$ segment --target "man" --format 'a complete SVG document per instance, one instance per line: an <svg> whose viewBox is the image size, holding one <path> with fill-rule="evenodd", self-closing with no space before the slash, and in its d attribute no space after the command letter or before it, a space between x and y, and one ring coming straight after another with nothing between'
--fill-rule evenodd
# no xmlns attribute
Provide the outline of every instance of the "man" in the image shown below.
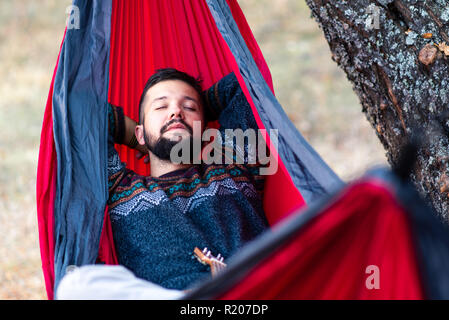
<svg viewBox="0 0 449 320"><path fill-rule="evenodd" d="M195 164L195 157L202 155L195 153L192 146L199 141L208 121L218 119L222 138L226 129L258 130L250 108L234 74L230 74L203 93L199 82L189 75L174 69L160 69L148 80L141 97L139 107L139 124L124 116L121 108L109 105L109 121L110 129L108 159L109 191L109 208L115 245L120 265L131 271L135 276L167 289L182 290L189 289L202 279L210 275L210 269L193 258L193 248L207 248L215 255L219 254L226 259L233 255L246 243L265 231L268 226L262 204L264 178L259 172L257 164L241 164L230 161L207 164L203 162ZM151 167L151 176L141 176L126 168L119 158L113 144L122 142L143 151L148 150ZM189 150L188 163L173 162L173 149L179 142L191 146L183 151Z"/></svg>

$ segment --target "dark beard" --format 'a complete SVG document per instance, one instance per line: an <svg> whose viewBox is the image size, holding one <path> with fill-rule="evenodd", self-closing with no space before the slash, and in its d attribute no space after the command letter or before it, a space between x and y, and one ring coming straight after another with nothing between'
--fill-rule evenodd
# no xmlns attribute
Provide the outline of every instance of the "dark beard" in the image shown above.
<svg viewBox="0 0 449 320"><path fill-rule="evenodd" d="M174 141L161 136L166 130L166 128L175 122L179 122L185 125L188 131L192 134L192 130L193 129L182 120L180 121L171 121L164 126L161 130L161 135L156 142L152 144L150 141L150 138L147 134L144 126L144 138L145 144L149 151L153 153L156 157L162 160L171 161L171 152L173 147L179 143L189 143L189 159L190 163L193 163L194 154L193 151L194 140L192 135L187 138L185 138L181 141ZM182 157L182 154L178 155L178 156Z"/></svg>
<svg viewBox="0 0 449 320"><path fill-rule="evenodd" d="M146 132L145 131L144 136L145 144L149 151L150 151L157 157L162 160L166 160L170 161L170 156L172 148L179 142L168 139L164 137L160 137L153 145L150 142Z"/></svg>

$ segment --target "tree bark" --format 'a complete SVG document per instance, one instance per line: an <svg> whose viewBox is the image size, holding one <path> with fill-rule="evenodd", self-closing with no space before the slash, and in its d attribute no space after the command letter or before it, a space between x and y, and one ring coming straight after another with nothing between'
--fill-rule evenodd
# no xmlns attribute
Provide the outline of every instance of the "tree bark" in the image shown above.
<svg viewBox="0 0 449 320"><path fill-rule="evenodd" d="M333 59L345 72L360 100L364 112L386 150L389 163L393 166L397 166L402 148L415 135L423 142L418 150L417 160L410 177L420 192L444 219L449 221L449 167L448 138L449 118L448 113L449 91L449 3L445 0L422 1L407 0L306 0L321 28L329 44Z"/></svg>

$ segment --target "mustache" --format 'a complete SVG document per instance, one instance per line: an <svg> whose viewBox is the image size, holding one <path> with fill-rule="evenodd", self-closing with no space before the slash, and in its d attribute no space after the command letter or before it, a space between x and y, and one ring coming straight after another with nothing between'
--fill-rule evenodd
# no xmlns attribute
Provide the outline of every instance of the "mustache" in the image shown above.
<svg viewBox="0 0 449 320"><path fill-rule="evenodd" d="M161 128L160 133L162 134L166 131L169 126L175 123L180 123L184 125L191 135L192 133L193 135L193 129L182 119L175 119L171 120L167 123Z"/></svg>

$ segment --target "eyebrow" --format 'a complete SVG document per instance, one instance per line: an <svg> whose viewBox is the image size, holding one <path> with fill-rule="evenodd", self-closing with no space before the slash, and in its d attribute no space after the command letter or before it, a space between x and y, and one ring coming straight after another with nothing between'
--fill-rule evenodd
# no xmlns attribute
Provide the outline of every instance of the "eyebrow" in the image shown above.
<svg viewBox="0 0 449 320"><path fill-rule="evenodd" d="M167 99L167 96L160 96L162 97L155 98L151 103L151 105L156 102L158 101ZM199 105L199 102L195 99L189 96L184 96L182 97L186 100L194 101L194 102Z"/></svg>
<svg viewBox="0 0 449 320"><path fill-rule="evenodd" d="M184 99L188 100L193 101L197 104L199 105L199 102L195 99L189 96L184 96Z"/></svg>
<svg viewBox="0 0 449 320"><path fill-rule="evenodd" d="M167 97L165 96L161 96L163 97L159 97L152 100L154 101L151 102L151 106L154 102L161 100L167 99Z"/></svg>

